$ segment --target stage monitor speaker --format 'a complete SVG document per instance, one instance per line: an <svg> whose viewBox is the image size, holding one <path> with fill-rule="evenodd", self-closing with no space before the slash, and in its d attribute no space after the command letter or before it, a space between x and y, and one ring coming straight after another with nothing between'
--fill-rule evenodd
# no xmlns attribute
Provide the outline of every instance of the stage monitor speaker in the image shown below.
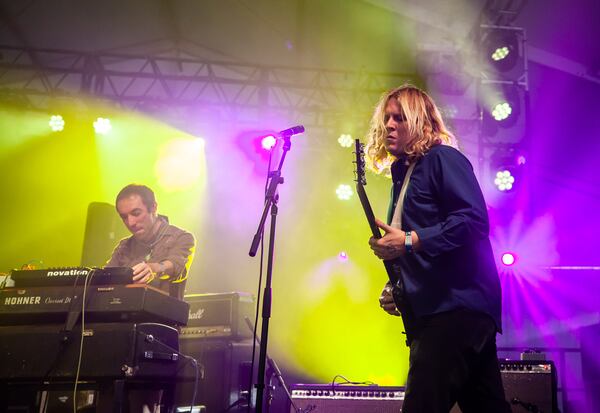
<svg viewBox="0 0 600 413"><path fill-rule="evenodd" d="M401 411L404 398L404 387L367 386L320 384L293 384L291 388L292 399L296 407L306 412L322 413L397 413ZM296 413L294 406L290 406L290 413Z"/></svg>
<svg viewBox="0 0 600 413"><path fill-rule="evenodd" d="M204 378L198 383L196 404L206 406L207 413L218 413L226 411L230 413L239 412L246 412L246 404L243 400L242 393L248 391L250 376L250 366L252 354L252 340L236 341L217 339L189 339L180 341L180 351L184 354L195 358L204 370ZM175 400L177 406L189 406L192 398L194 387L190 380L186 383L177 383Z"/></svg>
<svg viewBox="0 0 600 413"><path fill-rule="evenodd" d="M115 209L114 205L108 203L98 202L91 202L88 207L86 224L81 262L81 265L87 267L100 267L104 265L111 256L112 252L119 241L124 238L130 235Z"/></svg>

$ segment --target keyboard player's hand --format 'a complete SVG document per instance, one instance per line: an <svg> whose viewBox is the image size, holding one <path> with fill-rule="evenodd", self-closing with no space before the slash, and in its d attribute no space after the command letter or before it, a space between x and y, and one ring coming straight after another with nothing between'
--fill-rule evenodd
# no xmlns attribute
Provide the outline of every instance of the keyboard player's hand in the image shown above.
<svg viewBox="0 0 600 413"><path fill-rule="evenodd" d="M133 271L133 282L139 284L145 284L149 283L153 280L155 276L154 272L149 264L145 262L142 262L137 264L132 267Z"/></svg>

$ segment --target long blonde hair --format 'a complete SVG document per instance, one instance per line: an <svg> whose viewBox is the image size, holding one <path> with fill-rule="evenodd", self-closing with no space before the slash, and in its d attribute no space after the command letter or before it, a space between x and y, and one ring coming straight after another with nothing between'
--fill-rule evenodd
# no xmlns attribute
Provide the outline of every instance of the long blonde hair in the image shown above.
<svg viewBox="0 0 600 413"><path fill-rule="evenodd" d="M445 144L457 147L456 138L446 127L439 111L432 98L420 89L412 85L405 84L383 94L377 104L370 123L370 127L367 138L366 156L369 167L378 173L389 172L389 168L395 157L386 151L385 140L388 134L385 124L385 109L390 99L396 99L406 119L409 133L410 139L404 150L408 162L413 162L424 155L431 147L440 144Z"/></svg>

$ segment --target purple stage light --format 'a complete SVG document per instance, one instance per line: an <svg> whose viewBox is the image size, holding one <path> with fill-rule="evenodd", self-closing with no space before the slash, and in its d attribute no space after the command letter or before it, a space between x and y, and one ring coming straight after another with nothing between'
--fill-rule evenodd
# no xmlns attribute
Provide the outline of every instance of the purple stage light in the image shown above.
<svg viewBox="0 0 600 413"><path fill-rule="evenodd" d="M261 145L264 150L270 150L275 146L276 142L276 138L272 135L268 135L268 136L263 137L261 141Z"/></svg>
<svg viewBox="0 0 600 413"><path fill-rule="evenodd" d="M345 251L341 251L338 255L338 260L341 262L346 262L348 260L348 256L346 252Z"/></svg>
<svg viewBox="0 0 600 413"><path fill-rule="evenodd" d="M509 252L504 252L506 253L503 253L501 258L502 262L505 266L512 266L516 261L516 257L513 253Z"/></svg>

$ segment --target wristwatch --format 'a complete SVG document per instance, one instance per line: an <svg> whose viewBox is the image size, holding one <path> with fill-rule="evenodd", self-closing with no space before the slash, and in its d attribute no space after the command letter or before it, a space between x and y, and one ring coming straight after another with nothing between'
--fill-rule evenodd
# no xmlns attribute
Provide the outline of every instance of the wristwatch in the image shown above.
<svg viewBox="0 0 600 413"><path fill-rule="evenodd" d="M405 234L405 241L404 245L405 247L406 253L411 253L413 252L412 233L411 231L406 231Z"/></svg>

